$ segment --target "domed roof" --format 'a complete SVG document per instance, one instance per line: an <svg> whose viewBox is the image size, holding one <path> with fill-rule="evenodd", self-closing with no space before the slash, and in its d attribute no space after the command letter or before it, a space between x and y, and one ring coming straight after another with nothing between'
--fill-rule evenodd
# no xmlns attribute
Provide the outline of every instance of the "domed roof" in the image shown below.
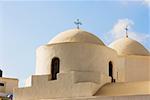
<svg viewBox="0 0 150 100"><path fill-rule="evenodd" d="M122 38L120 39L119 39L109 45L109 47L110 47L115 50L116 50L119 55L142 55L146 56L149 55L149 51L142 45L138 42L129 38Z"/></svg>
<svg viewBox="0 0 150 100"><path fill-rule="evenodd" d="M86 43L90 43L104 45L104 44L99 38L92 34L83 30L79 29L72 29L70 30L69 30L62 32L55 37L50 41L49 42L48 44L62 43L71 42Z"/></svg>

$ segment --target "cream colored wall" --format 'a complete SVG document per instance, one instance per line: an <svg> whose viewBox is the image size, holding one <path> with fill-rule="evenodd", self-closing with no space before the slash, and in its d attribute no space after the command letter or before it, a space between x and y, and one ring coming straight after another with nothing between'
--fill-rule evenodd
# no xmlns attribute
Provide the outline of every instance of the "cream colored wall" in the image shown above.
<svg viewBox="0 0 150 100"><path fill-rule="evenodd" d="M150 81L144 81L142 82L124 82L112 83L104 85L102 88L100 88L94 96L80 97L64 98L60 98L48 99L44 99L44 98L40 100L149 100L150 98Z"/></svg>
<svg viewBox="0 0 150 100"><path fill-rule="evenodd" d="M127 82L142 81L146 81L150 80L150 56L146 56L130 55L126 55L122 56L118 56L118 60L117 67L118 75L117 73L118 82Z"/></svg>
<svg viewBox="0 0 150 100"><path fill-rule="evenodd" d="M0 86L0 92L3 92L4 94L5 90L6 86L5 87L6 83L4 81L0 81L0 83L3 83L4 85L5 86Z"/></svg>
<svg viewBox="0 0 150 100"><path fill-rule="evenodd" d="M108 67L109 61L112 61L113 63L114 73L114 77L117 78L117 56L115 51L105 46L97 45L98 44L82 43L62 43L60 44L55 44L42 46L37 49L36 54L36 75L39 75L50 74L51 66L51 61L53 57L59 57L60 59L60 73L65 73L70 71L93 72L99 72L103 74L108 75Z"/></svg>
<svg viewBox="0 0 150 100"><path fill-rule="evenodd" d="M0 89L1 89L3 90L0 90L1 91L3 91L5 93L12 93L13 92L13 88L18 88L18 80L17 79L9 78L1 77L0 80L0 82L5 83L5 85L3 89L1 88Z"/></svg>
<svg viewBox="0 0 150 100"><path fill-rule="evenodd" d="M123 56L118 56L117 59L118 59L117 66L117 76L118 82L125 82L125 57Z"/></svg>
<svg viewBox="0 0 150 100"><path fill-rule="evenodd" d="M76 72L69 72L67 73L59 73L58 78L57 80L49 80L50 76L51 75L38 75L32 76L32 87L19 88L18 90L17 87L14 91L14 100L38 100L42 98L55 98L72 97L87 96L91 96L105 83L110 81L109 79L105 79L105 77L101 78L106 80L101 81L104 82L100 84L89 82L77 82L75 81L76 77L75 74Z"/></svg>
<svg viewBox="0 0 150 100"><path fill-rule="evenodd" d="M112 61L113 64L114 76L117 82L117 70L118 61L117 56L115 51L107 47L95 44L83 43L61 43L63 44L59 44L47 45L39 47L36 52L36 75L32 76L32 78L27 79L26 84L29 87L23 88L15 89L14 93L15 95L15 100L36 100L40 98L44 98L69 97L90 96L94 95L99 88L103 85L109 82L111 82L111 78L109 76L108 71L109 73L108 67L109 69L109 61ZM51 80L50 69L51 71L51 61L53 57L59 57L60 59L60 72L58 75L58 79L56 80Z"/></svg>
<svg viewBox="0 0 150 100"><path fill-rule="evenodd" d="M115 51L105 46L97 45L98 44L80 43L61 43L59 44L54 44L42 46L37 49L36 54L36 75L33 76L27 80L26 85L27 86L29 87L24 88L19 88L15 89L14 93L15 95L14 99L17 100L33 100L55 98L60 98L69 97L67 98L75 97L79 97L83 96L86 97L94 95L104 84L109 83L110 83L111 80L108 73L109 63L109 61L112 61L113 65L113 75L116 80L116 82L135 81L139 78L139 80L145 80L148 74L149 70L149 58L141 56L118 56ZM56 80L51 80L50 69L51 71L51 61L53 57L59 57L60 61L60 72L58 75L58 79ZM147 73L141 77L136 78L136 74L132 76L134 70L138 72L140 72ZM124 88L129 85L122 85ZM139 66L144 65L144 68ZM118 88L115 89L119 90ZM132 85L131 88L133 87Z"/></svg>
<svg viewBox="0 0 150 100"><path fill-rule="evenodd" d="M96 96L100 96L98 95L103 96L118 96L133 95L143 95L150 94L150 81L142 81L138 82L126 82L110 83L106 84L94 95Z"/></svg>
<svg viewBox="0 0 150 100"><path fill-rule="evenodd" d="M56 99L58 98L54 99L40 99L43 100L149 100L150 96L150 95L133 95L131 96L108 96L110 97L106 96L97 96L87 97L83 97L69 98L60 98Z"/></svg>
<svg viewBox="0 0 150 100"><path fill-rule="evenodd" d="M125 79L127 82L134 81L145 81L150 80L150 56L139 56L134 55L130 56L125 56L126 61L125 62L125 72L126 70L125 75Z"/></svg>

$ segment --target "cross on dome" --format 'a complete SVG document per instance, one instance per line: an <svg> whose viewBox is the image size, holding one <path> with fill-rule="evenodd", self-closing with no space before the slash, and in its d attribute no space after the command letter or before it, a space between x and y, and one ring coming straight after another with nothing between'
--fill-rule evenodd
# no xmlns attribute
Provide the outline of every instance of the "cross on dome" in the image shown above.
<svg viewBox="0 0 150 100"><path fill-rule="evenodd" d="M126 38L128 38L128 27L127 25L125 29L126 33Z"/></svg>
<svg viewBox="0 0 150 100"><path fill-rule="evenodd" d="M82 24L78 18L74 23L76 26L77 24L77 29L81 28L78 26L82 25Z"/></svg>

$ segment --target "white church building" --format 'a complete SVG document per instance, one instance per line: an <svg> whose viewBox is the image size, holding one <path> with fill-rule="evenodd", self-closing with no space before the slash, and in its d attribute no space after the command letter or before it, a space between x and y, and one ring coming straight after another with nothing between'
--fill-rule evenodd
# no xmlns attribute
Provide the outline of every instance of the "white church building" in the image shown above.
<svg viewBox="0 0 150 100"><path fill-rule="evenodd" d="M112 43L108 46L103 43L104 42L91 33L77 28L78 29L71 29L60 33L46 44L45 44L36 49L36 73L27 79L26 86L22 88L18 88L14 89L14 100L150 100L150 53L145 47L135 40L134 40L129 37L124 37L117 40Z"/></svg>

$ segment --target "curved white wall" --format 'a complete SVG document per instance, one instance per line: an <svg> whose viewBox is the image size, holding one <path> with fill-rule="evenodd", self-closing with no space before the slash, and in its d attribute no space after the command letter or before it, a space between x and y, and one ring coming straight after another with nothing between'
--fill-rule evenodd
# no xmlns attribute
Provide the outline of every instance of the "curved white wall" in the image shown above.
<svg viewBox="0 0 150 100"><path fill-rule="evenodd" d="M100 72L104 74L108 75L108 65L109 61L113 61L114 71L115 73L115 67L117 63L117 55L115 51L105 46L97 45L98 44L82 43L62 43L60 44L54 44L42 46L37 49L36 54L36 75L39 75L50 74L51 70L51 61L53 57L59 57L60 61L60 73L64 73L72 71L85 71L96 72ZM114 76L116 76L115 74Z"/></svg>

